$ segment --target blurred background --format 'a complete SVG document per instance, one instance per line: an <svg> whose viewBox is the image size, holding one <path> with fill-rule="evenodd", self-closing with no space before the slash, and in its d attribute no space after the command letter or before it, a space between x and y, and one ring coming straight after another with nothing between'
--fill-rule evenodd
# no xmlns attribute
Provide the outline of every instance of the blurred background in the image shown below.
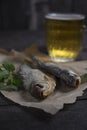
<svg viewBox="0 0 87 130"><path fill-rule="evenodd" d="M85 14L83 15L87 16L87 1L85 0L0 0L0 48L4 48L9 50L11 49L22 50L28 47L32 44L35 44L40 47L43 46L44 50L46 46L45 45L46 42L45 37L45 21L44 17L47 13L51 12L66 13L76 13ZM86 28L85 31L83 38L83 52L84 58L86 55L87 48L86 39L87 34L86 32ZM85 20L85 25L87 25L87 17Z"/></svg>

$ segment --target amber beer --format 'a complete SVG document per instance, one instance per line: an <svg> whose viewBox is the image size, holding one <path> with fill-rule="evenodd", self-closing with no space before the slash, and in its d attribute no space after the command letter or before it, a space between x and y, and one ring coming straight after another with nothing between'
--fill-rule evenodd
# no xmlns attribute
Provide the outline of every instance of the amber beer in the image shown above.
<svg viewBox="0 0 87 130"><path fill-rule="evenodd" d="M51 14L47 14L45 18L46 18L46 34L47 44L48 52L52 59L58 61L62 62L73 61L78 55L81 49L82 36L83 32L84 18L86 18L82 15L78 14L61 14L49 13Z"/></svg>

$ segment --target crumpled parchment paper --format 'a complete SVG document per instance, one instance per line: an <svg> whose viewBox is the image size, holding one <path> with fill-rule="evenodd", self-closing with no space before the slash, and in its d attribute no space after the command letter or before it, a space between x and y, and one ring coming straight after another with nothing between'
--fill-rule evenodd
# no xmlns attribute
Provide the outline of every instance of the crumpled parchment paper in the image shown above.
<svg viewBox="0 0 87 130"><path fill-rule="evenodd" d="M78 96L82 96L84 92L84 91L87 87L87 83L85 83L81 84L78 88L71 90L69 90L65 89L67 90L58 89L52 94L44 100L40 101L39 101L34 98L27 92L23 91L15 92L1 91L2 94L7 98L18 104L22 105L23 106L38 108L44 110L44 111L52 114L57 114L55 113L59 111L59 110L63 108L64 104L70 104L75 102ZM73 62L62 64L60 63L57 65L61 66L65 66L63 67L71 69L73 70L79 74L79 75L83 75L87 70L86 71L87 65L87 61L79 61L77 62ZM9 54L11 55L6 54L5 56L5 51L3 55L2 53L0 56L0 62L1 62L6 59L10 59L11 61L15 61L13 60L15 56L17 58L17 54L16 56L12 53ZM17 65L17 61L19 65L20 62L17 60L16 60L15 64ZM21 54L19 54L20 56L21 58Z"/></svg>
<svg viewBox="0 0 87 130"><path fill-rule="evenodd" d="M51 95L46 99L42 101L37 101L32 98L29 94L30 93L22 92L23 91L19 92L13 92L1 91L2 94L7 98L13 101L14 102L19 104L23 106L38 108L43 110L48 113L52 114L56 114L56 112L57 112L61 109L63 108L64 104L70 104L75 102L77 97L80 96L82 96L83 92L83 89L84 91L87 87L87 82L86 84L80 85L80 87L69 92L64 92L58 91L58 90Z"/></svg>

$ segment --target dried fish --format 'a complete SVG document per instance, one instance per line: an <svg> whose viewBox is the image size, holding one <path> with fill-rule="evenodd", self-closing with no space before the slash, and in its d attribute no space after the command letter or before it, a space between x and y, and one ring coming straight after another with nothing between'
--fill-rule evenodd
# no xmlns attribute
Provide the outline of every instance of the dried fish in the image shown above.
<svg viewBox="0 0 87 130"><path fill-rule="evenodd" d="M37 69L33 69L26 64L22 64L19 68L18 72L17 73L17 74L20 79L25 90L26 90L33 96L39 99L43 99L51 94L55 90L56 82L55 78L52 76L47 75L39 70Z"/></svg>
<svg viewBox="0 0 87 130"><path fill-rule="evenodd" d="M59 67L56 63L50 62L43 62L38 59L37 56L30 55L32 56L29 57L31 57L35 65L35 67L36 65L38 69L39 67L39 69L49 73L50 74L54 75L54 76L63 80L64 80L65 84L69 86L70 87L78 87L81 82L81 80L80 76L71 70L64 69Z"/></svg>

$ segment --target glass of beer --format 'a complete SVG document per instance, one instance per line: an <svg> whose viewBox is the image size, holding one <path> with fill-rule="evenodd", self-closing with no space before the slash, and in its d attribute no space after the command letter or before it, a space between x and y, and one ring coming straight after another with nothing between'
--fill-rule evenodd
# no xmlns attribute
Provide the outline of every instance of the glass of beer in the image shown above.
<svg viewBox="0 0 87 130"><path fill-rule="evenodd" d="M83 33L84 28L83 30L85 16L80 14L62 14L54 13L50 13L45 16L46 22L46 41L48 52L52 60L58 61L61 62L67 62L75 60L79 53L81 49L81 46Z"/></svg>

